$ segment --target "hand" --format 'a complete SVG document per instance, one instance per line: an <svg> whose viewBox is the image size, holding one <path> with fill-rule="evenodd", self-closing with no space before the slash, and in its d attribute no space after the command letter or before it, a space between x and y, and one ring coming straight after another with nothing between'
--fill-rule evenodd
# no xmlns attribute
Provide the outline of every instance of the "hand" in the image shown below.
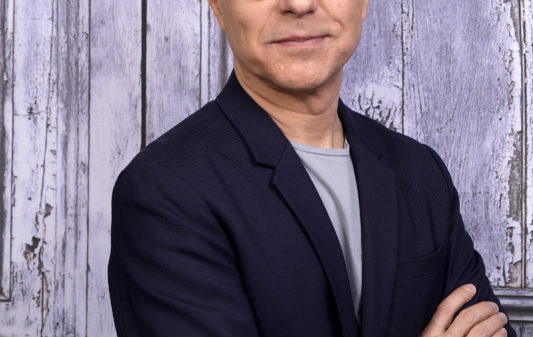
<svg viewBox="0 0 533 337"><path fill-rule="evenodd" d="M503 328L507 321L507 316L503 313L499 313L499 308L494 302L481 302L474 305L461 311L452 323L453 315L466 303L473 298L476 291L475 285L467 284L457 289L441 302L429 323L422 333L420 337L503 337L507 336L507 331Z"/></svg>

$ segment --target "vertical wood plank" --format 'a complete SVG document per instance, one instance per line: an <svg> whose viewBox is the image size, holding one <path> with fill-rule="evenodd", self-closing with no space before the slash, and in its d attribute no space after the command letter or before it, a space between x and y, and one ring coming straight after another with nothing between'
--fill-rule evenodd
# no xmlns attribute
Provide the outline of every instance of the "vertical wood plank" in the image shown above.
<svg viewBox="0 0 533 337"><path fill-rule="evenodd" d="M6 106L11 105L10 116L13 122L12 183L11 197L12 201L12 267L13 287L10 301L0 304L0 334L11 336L24 334L28 336L40 336L50 311L49 303L51 271L53 262L50 258L50 254L54 249L55 212L57 183L55 178L56 172L57 135L56 84L54 80L57 74L57 70L53 61L55 25L54 1L50 0L36 3L20 2L9 2L10 14L13 18L6 30L14 35L12 61L13 72L10 79L13 90L12 95L6 99Z"/></svg>
<svg viewBox="0 0 533 337"><path fill-rule="evenodd" d="M489 278L494 286L520 287L522 283L522 197L523 139L521 121L521 73L519 39L519 24L516 20L517 1L483 0L465 1L453 0L444 2L435 0L421 1L404 0L405 24L403 32L404 42L405 83L404 87L405 107L405 129L406 133L434 147L449 167L461 198L463 217L467 228L473 237L476 247L484 258Z"/></svg>
<svg viewBox="0 0 533 337"><path fill-rule="evenodd" d="M2 110L0 116L0 229L0 301L9 301L11 294L11 208L12 150L12 141L13 127L12 129L13 114L11 100L12 92L11 79L13 78L12 65L12 51L13 45L12 34L12 3L6 0L2 0L0 4L0 75L2 80L0 87L0 105Z"/></svg>
<svg viewBox="0 0 533 337"><path fill-rule="evenodd" d="M6 57L13 66L13 74L10 70L3 74L5 87L14 91L5 98L4 113L13 121L14 149L6 157L13 157L12 171L14 182L11 196L13 211L12 222L16 224L13 234L13 295L1 308L0 316L1 324L0 334L18 336L24 334L30 336L68 336L85 334L86 264L86 221L82 218L86 208L87 170L81 170L78 160L86 160L88 154L87 133L87 62L79 64L80 58L88 58L87 37L78 39L77 33L82 24L88 30L88 1L75 4L50 1L36 6L8 3L11 12L4 35L14 37L13 57Z"/></svg>
<svg viewBox="0 0 533 337"><path fill-rule="evenodd" d="M171 1L155 0L148 2L147 21L148 26L147 37L146 94L147 98L146 127L147 143L152 141L184 118L198 109L200 105L201 95L200 81L201 65L201 1Z"/></svg>
<svg viewBox="0 0 533 337"><path fill-rule="evenodd" d="M142 36L141 25L142 20L141 1L101 0L91 0L91 54L90 81L89 176L88 277L87 336L115 336L115 332L109 297L107 282L107 266L110 248L111 196L112 188L118 174L139 150L141 142L141 45Z"/></svg>
<svg viewBox="0 0 533 337"><path fill-rule="evenodd" d="M362 37L357 51L345 67L343 85L341 93L344 103L353 109L370 117L380 122L393 130L402 131L402 42L401 35L402 31L401 0L372 0L370 4L368 15L364 23Z"/></svg>
<svg viewBox="0 0 533 337"><path fill-rule="evenodd" d="M522 326L522 337L529 337L533 336L533 323L524 323Z"/></svg>
<svg viewBox="0 0 533 337"><path fill-rule="evenodd" d="M78 1L60 0L55 2L55 25L53 61L57 68L56 87L57 104L53 108L57 110L57 141L55 178L57 182L55 211L55 232L48 242L53 248L47 251L45 261L51 261L49 269L49 284L48 317L43 323L43 336L86 336L87 248L88 154L89 148L88 139L89 73L89 0Z"/></svg>
<svg viewBox="0 0 533 337"><path fill-rule="evenodd" d="M213 12L210 8L209 13L207 18L208 22L208 32L207 36L208 42L208 56L209 54L208 69L208 100L212 100L215 99L222 89L230 75L233 69L233 54L227 40L224 32L220 28ZM207 4L207 0L202 0L203 2Z"/></svg>
<svg viewBox="0 0 533 337"><path fill-rule="evenodd" d="M207 0L200 0L200 54L201 58L200 63L200 106L205 105L209 100L209 74L210 66L209 68L210 54L210 38L211 32L209 23L210 19L210 7Z"/></svg>
<svg viewBox="0 0 533 337"><path fill-rule="evenodd" d="M533 15L533 0L523 0L522 16L524 29L523 40L524 69L525 93L525 99L523 100L526 126L527 134L527 179L526 183L527 188L526 207L527 212L525 224L526 224L526 231L524 239L524 259L526 260L525 271L525 286L533 289L533 113L531 109L533 106ZM531 334L533 337L533 327L531 327Z"/></svg>

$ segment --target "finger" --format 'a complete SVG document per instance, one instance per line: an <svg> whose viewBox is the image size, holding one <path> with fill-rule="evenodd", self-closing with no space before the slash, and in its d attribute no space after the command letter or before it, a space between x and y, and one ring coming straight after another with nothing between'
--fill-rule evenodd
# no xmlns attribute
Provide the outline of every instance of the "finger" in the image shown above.
<svg viewBox="0 0 533 337"><path fill-rule="evenodd" d="M507 316L503 313L497 313L473 327L468 334L467 337L472 337L485 336L487 337L492 336L497 333L499 334L507 322Z"/></svg>
<svg viewBox="0 0 533 337"><path fill-rule="evenodd" d="M498 313L499 309L495 303L491 302L481 302L461 311L450 326L448 330L451 336L465 336L475 327L480 324L478 330L485 329L488 327L479 323L481 323L489 318ZM499 330L502 326L500 326L492 333L479 335L482 336L491 336L495 332Z"/></svg>
<svg viewBox="0 0 533 337"><path fill-rule="evenodd" d="M504 328L501 329L497 332L490 337L507 337L508 334L506 329Z"/></svg>
<svg viewBox="0 0 533 337"><path fill-rule="evenodd" d="M444 333L450 325L454 315L458 310L472 298L476 292L475 286L471 284L467 284L456 289L440 303L436 311L427 326L423 331L422 336L435 336Z"/></svg>

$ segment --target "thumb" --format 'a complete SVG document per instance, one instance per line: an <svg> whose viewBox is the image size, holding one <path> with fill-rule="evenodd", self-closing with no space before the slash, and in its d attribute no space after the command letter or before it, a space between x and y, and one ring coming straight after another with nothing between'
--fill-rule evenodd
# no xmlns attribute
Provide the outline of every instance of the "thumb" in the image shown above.
<svg viewBox="0 0 533 337"><path fill-rule="evenodd" d="M428 324L422 333L420 337L433 337L441 335L446 332L452 321L454 314L465 304L472 299L476 292L475 286L471 284L467 284L456 289L440 303L436 311Z"/></svg>

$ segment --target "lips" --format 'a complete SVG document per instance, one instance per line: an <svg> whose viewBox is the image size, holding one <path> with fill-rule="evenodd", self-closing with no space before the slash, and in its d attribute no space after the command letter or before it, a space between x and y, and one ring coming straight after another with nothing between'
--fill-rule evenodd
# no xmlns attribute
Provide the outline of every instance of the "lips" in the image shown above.
<svg viewBox="0 0 533 337"><path fill-rule="evenodd" d="M309 42L327 37L327 35L310 35L308 36L291 36L280 39L273 41L273 43L302 43Z"/></svg>
<svg viewBox="0 0 533 337"><path fill-rule="evenodd" d="M272 42L272 44L278 46L282 47L286 49L294 50L295 47L298 50L314 50L322 44L329 35L325 34L314 34L312 35L293 35L281 38Z"/></svg>

